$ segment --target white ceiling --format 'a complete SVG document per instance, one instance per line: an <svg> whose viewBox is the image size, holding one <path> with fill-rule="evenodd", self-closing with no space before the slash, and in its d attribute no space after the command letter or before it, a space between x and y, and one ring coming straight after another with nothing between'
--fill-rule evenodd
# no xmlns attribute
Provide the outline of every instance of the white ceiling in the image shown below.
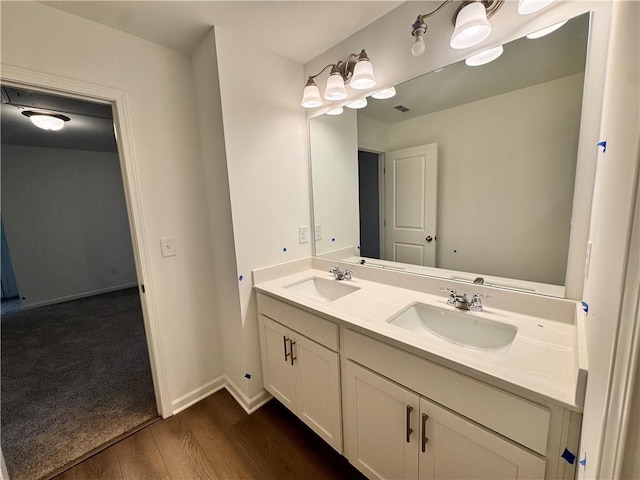
<svg viewBox="0 0 640 480"><path fill-rule="evenodd" d="M311 0L279 1L272 0L254 1L42 1L46 5L114 28L168 47L191 53L212 25L244 31L247 39L262 48L303 64L339 43L399 5L403 1L315 1Z"/></svg>

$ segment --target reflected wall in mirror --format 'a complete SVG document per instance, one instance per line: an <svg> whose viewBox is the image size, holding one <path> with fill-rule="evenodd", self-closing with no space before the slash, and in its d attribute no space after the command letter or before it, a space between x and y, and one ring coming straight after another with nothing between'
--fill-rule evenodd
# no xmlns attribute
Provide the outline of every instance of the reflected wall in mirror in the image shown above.
<svg viewBox="0 0 640 480"><path fill-rule="evenodd" d="M536 39L523 38L504 45L504 54L490 64L470 68L463 61L401 84L395 97L385 100L370 99L368 107L357 111L346 109L340 117L323 115L310 119L311 164L316 235L315 255L465 281L485 276L485 284L517 288L538 293L562 296L567 263L589 23L589 14L583 14L547 36Z"/></svg>

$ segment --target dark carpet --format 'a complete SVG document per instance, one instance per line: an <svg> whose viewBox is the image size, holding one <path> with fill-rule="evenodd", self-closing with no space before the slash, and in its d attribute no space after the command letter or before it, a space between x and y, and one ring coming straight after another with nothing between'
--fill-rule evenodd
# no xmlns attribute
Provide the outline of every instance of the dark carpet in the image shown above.
<svg viewBox="0 0 640 480"><path fill-rule="evenodd" d="M11 480L30 480L44 477L100 446L157 416L153 387L139 296L136 287L97 296L3 315L1 321L1 436L2 450Z"/></svg>

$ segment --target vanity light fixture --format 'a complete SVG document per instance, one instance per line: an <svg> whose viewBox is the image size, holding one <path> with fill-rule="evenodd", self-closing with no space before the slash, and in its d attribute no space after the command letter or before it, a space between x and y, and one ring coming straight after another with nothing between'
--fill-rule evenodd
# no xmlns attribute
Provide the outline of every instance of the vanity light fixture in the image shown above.
<svg viewBox="0 0 640 480"><path fill-rule="evenodd" d="M301 106L305 108L315 108L321 106L323 103L319 90L314 80L317 77L330 67L331 69L326 85L324 95L324 99L332 101L343 100L348 96L345 84L349 84L351 88L358 90L364 90L372 88L376 85L376 81L372 65L364 49L358 54L350 54L345 61L339 61L334 64L330 64L326 66L318 73L309 77L304 89Z"/></svg>
<svg viewBox="0 0 640 480"><path fill-rule="evenodd" d="M394 97L396 95L396 91L395 87L389 87L380 90L372 94L371 97L377 99L386 99Z"/></svg>
<svg viewBox="0 0 640 480"><path fill-rule="evenodd" d="M29 118L34 125L44 130L55 131L61 130L70 119L69 117L60 114L45 112L41 112L29 110L25 110L20 113Z"/></svg>
<svg viewBox="0 0 640 480"><path fill-rule="evenodd" d="M519 0L517 10L519 14L523 15L527 15L536 12L545 8L551 4L555 0Z"/></svg>
<svg viewBox="0 0 640 480"><path fill-rule="evenodd" d="M503 46L501 45L496 47L485 50L477 54L471 56L464 60L467 66L479 66L487 64L501 56L504 50Z"/></svg>
<svg viewBox="0 0 640 480"><path fill-rule="evenodd" d="M368 103L367 102L366 98L363 97L346 104L345 106L352 109L358 109L366 107Z"/></svg>
<svg viewBox="0 0 640 480"><path fill-rule="evenodd" d="M565 20L555 24L537 31L525 36L529 39L537 39L547 35L557 30L566 24L569 20Z"/></svg>
<svg viewBox="0 0 640 480"><path fill-rule="evenodd" d="M479 44L491 34L492 28L488 20L503 6L505 0L464 0L453 16L454 30L450 40L450 46L455 49L469 48ZM412 26L412 34L415 39L410 51L415 56L420 56L425 52L424 35L428 28L425 19L434 15L452 0L445 0L434 10L425 14L419 14Z"/></svg>
<svg viewBox="0 0 640 480"><path fill-rule="evenodd" d="M333 109L326 112L324 113L327 115L339 115L343 113L343 107L341 106L338 107Z"/></svg>

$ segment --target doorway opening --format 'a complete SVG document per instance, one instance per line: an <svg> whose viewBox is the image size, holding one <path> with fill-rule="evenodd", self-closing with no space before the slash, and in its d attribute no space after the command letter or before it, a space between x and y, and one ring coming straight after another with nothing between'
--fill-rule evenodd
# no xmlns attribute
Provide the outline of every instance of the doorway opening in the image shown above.
<svg viewBox="0 0 640 480"><path fill-rule="evenodd" d="M3 301L6 277L3 260L9 258L20 306L14 311L2 311L2 451L11 479L40 478L64 469L87 454L159 418L147 342L122 171L115 136L111 105L2 85L2 205ZM36 128L24 111L64 114L69 120L61 131L47 131Z"/></svg>

